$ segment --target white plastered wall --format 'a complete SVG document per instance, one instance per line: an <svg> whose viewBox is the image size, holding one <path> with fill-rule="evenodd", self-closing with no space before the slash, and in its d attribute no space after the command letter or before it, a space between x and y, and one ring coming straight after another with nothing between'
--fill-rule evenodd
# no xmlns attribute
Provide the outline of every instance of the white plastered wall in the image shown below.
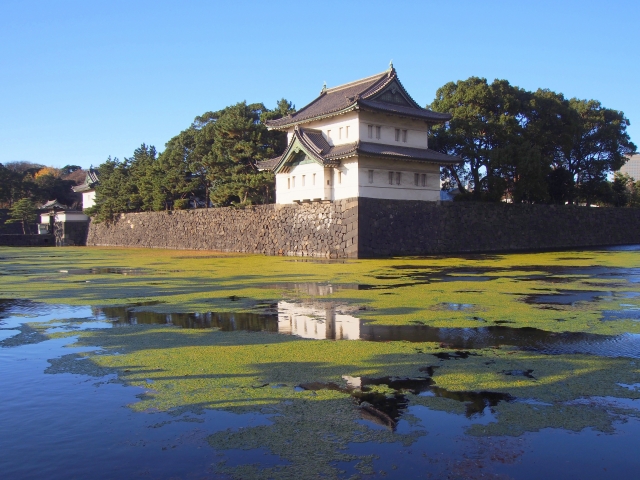
<svg viewBox="0 0 640 480"><path fill-rule="evenodd" d="M357 197L359 193L358 164L357 157L343 160L340 166L332 169L332 176L333 196L332 200L336 200Z"/></svg>
<svg viewBox="0 0 640 480"><path fill-rule="evenodd" d="M324 168L317 164L308 164L295 166L290 172L276 175L276 203L283 204L306 200L337 200L361 196L372 198L435 201L440 200L440 166L435 164L380 159L369 157L353 157L342 161L340 166L335 168ZM355 112L303 124L302 128L321 130L331 145L339 145L359 141L423 149L428 148L428 124L421 120L369 112ZM427 175L427 186L422 186L421 176L417 187L413 178L416 173L420 175ZM309 183L312 173L316 173L316 185L310 187ZM390 185L388 179L389 170L394 172L394 184ZM401 172L401 184L397 185L395 179L395 172ZM375 126L381 126L381 138L376 138ZM369 170L374 170L374 182L369 184ZM396 129L400 129L400 141L396 141ZM407 130L406 142L403 141L402 130ZM372 138L369 137L369 125L373 125ZM301 175L306 176L305 187L301 182ZM288 131L288 141L292 136L293 128Z"/></svg>
<svg viewBox="0 0 640 480"><path fill-rule="evenodd" d="M61 211L59 212L55 212L54 217L54 222L85 222L89 220L88 216L80 212L76 211ZM44 213L40 215L40 223L45 224L49 224L50 220L50 213Z"/></svg>
<svg viewBox="0 0 640 480"><path fill-rule="evenodd" d="M95 205L95 198L96 194L95 190L90 190L92 191L83 192L82 195L82 208L85 209L89 208Z"/></svg>
<svg viewBox="0 0 640 480"><path fill-rule="evenodd" d="M295 201L332 199L327 197L325 186L325 168L314 162L295 166L291 168L288 172L276 174L276 203L281 204L293 203Z"/></svg>
<svg viewBox="0 0 640 480"><path fill-rule="evenodd" d="M360 157L358 164L359 196L371 198L407 200L436 201L440 200L440 165L420 162L394 161L368 157ZM369 181L369 170L373 170L373 183ZM389 172L393 172L393 184L389 184ZM399 171L400 175L400 186L396 182L396 175ZM422 186L422 175L426 175L426 186ZM418 187L415 184L415 174L419 175Z"/></svg>
<svg viewBox="0 0 640 480"><path fill-rule="evenodd" d="M330 145L340 145L349 143L353 143L359 140L360 136L358 113L354 111L345 114L311 122L300 125L301 128L321 130L323 135ZM293 127L287 132L287 139L290 143L293 133Z"/></svg>
<svg viewBox="0 0 640 480"><path fill-rule="evenodd" d="M396 145L415 148L428 148L428 125L423 121L400 117L369 112L360 112L359 121L359 136L362 142L378 143L390 145ZM376 126L381 126L381 139L376 138ZM402 130L407 130L407 142L402 142ZM396 129L401 130L400 141L395 140ZM372 136L369 138L369 125L373 126Z"/></svg>

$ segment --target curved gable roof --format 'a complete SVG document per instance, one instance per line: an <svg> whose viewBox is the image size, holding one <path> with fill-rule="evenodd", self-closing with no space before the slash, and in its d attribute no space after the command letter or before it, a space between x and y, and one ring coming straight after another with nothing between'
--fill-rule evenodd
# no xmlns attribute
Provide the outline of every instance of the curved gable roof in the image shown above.
<svg viewBox="0 0 640 480"><path fill-rule="evenodd" d="M310 157L314 161L323 166L328 166L337 164L337 162L327 157L327 153L331 151L334 147L329 144L320 131L311 129L303 129L296 126L291 140L285 151L280 157L262 162L257 167L264 170L268 169L277 173L282 170L297 152L302 151Z"/></svg>
<svg viewBox="0 0 640 480"><path fill-rule="evenodd" d="M419 106L408 93L399 80L395 70L392 66L389 70L357 81L328 89L323 89L320 96L294 114L278 119L265 122L270 129L281 129L323 118L329 117L357 109L377 111L416 118L435 123L445 122L452 117L448 114L433 112Z"/></svg>
<svg viewBox="0 0 640 480"><path fill-rule="evenodd" d="M285 169L288 163L292 161L298 152L302 151L318 164L324 167L337 166L341 160L357 155L371 156L390 159L432 163L440 165L452 165L462 162L461 158L440 153L430 149L423 149L394 145L390 145L366 142L357 142L332 146L328 143L319 130L306 129L296 126L291 141L283 154L279 157L260 162L257 167L261 170L268 170L278 174Z"/></svg>

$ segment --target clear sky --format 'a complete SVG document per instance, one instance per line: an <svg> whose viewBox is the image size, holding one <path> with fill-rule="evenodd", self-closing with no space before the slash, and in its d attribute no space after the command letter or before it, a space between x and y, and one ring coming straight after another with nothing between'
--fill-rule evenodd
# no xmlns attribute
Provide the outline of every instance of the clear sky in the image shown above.
<svg viewBox="0 0 640 480"><path fill-rule="evenodd" d="M640 144L640 49L638 30L640 11L639 1L544 0L532 1L453 0L391 1L234 1L4 0L0 1L0 162L29 161L59 167L69 164L97 166L109 157L129 157L143 141L162 151L167 140L189 126L196 116L242 101L263 103L271 109L283 96L300 108L317 96L325 80L329 87L385 71L391 58L402 82L418 103L425 105L433 100L436 90L445 83L475 76L504 79L525 89L548 88L571 97L597 99L606 107L624 111L632 124L628 130L634 143Z"/></svg>

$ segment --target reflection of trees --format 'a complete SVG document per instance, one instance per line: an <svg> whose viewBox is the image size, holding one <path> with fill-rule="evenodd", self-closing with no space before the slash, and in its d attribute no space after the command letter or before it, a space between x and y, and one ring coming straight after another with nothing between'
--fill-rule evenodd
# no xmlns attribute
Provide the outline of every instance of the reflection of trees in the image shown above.
<svg viewBox="0 0 640 480"><path fill-rule="evenodd" d="M125 326L141 324L152 325L172 325L192 329L204 329L217 328L223 331L233 331L237 330L256 331L277 332L277 317L273 315L265 315L250 313L227 312L217 313L212 312L202 313L166 313L147 311L138 311L133 307L121 307L104 307L93 310L97 314L102 314L116 326Z"/></svg>

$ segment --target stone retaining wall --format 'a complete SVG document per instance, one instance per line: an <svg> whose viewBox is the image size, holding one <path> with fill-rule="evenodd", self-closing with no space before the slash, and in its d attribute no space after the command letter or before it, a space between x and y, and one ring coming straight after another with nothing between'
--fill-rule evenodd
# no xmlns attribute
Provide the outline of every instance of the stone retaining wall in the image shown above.
<svg viewBox="0 0 640 480"><path fill-rule="evenodd" d="M397 255L423 255L449 253L515 251L573 248L611 245L640 244L640 210L625 208L596 208L568 206L447 202L439 203L361 198L325 203L256 206L244 209L228 208L129 214L121 215L115 222L90 225L87 245L207 250L275 255L290 255L338 258L361 258Z"/></svg>
<svg viewBox="0 0 640 480"><path fill-rule="evenodd" d="M357 200L348 199L329 203L318 202L288 205L263 205L244 208L224 208L127 214L123 214L113 222L97 223L91 222L86 245L99 246L117 246L226 251L235 252L340 258L357 256Z"/></svg>
<svg viewBox="0 0 640 480"><path fill-rule="evenodd" d="M640 209L622 208L600 208L558 205L540 205L462 202L447 202L437 203L360 198L359 203L359 247L358 254L360 258L396 255L416 255L466 252L519 251L572 248L611 245L640 244Z"/></svg>

